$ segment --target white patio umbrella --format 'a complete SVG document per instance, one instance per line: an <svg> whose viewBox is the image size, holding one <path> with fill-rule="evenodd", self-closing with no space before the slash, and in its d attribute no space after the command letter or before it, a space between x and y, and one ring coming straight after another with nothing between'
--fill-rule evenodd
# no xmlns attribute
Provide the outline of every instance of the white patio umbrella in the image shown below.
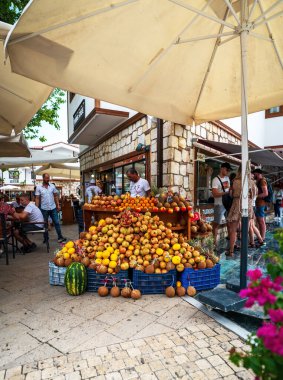
<svg viewBox="0 0 283 380"><path fill-rule="evenodd" d="M135 109L139 111L183 124L228 118L242 114L242 168L246 169L248 161L247 112L254 112L282 104L283 96L283 35L282 31L283 1L267 0L103 0L98 1L86 0L77 1L61 0L33 0L28 5L6 42L13 71L26 76L60 88ZM242 200L243 230L247 231L248 217L248 182L243 174L243 195ZM247 261L247 239L242 242L242 258L241 286L245 286Z"/></svg>
<svg viewBox="0 0 283 380"><path fill-rule="evenodd" d="M47 173L53 177L67 178L71 180L72 179L79 179L80 177L80 172L79 165L73 166L61 164L48 164L50 165L46 165L42 166L36 170L35 169L35 174L40 175Z"/></svg>
<svg viewBox="0 0 283 380"><path fill-rule="evenodd" d="M20 133L34 115L46 100L52 91L52 88L41 83L26 78L12 72L9 59L5 60L3 47L3 43L12 25L0 21L0 135L10 136L13 130L16 134Z"/></svg>
<svg viewBox="0 0 283 380"><path fill-rule="evenodd" d="M7 191L17 190L21 190L21 188L17 186L13 185L3 185L5 186L1 186L0 189L0 190Z"/></svg>
<svg viewBox="0 0 283 380"><path fill-rule="evenodd" d="M14 157L0 157L0 169L3 168L3 169L19 167L32 166L39 166L51 164L55 164L62 163L62 164L69 163L74 163L78 161L78 157L73 155L73 152L70 151L68 154L64 153L65 154L60 154L53 152L36 149L30 148L31 157L27 158L21 158L21 159Z"/></svg>
<svg viewBox="0 0 283 380"><path fill-rule="evenodd" d="M18 134L18 135L11 137L4 136L0 136L0 157L29 157L32 155L31 154L26 141L22 133Z"/></svg>

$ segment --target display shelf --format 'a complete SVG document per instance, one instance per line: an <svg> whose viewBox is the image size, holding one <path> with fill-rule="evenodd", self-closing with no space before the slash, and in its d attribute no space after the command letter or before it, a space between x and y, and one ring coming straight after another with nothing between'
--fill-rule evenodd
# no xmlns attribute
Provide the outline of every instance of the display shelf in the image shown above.
<svg viewBox="0 0 283 380"><path fill-rule="evenodd" d="M212 235L212 231L208 231L210 232L202 233L192 233L191 231L191 239L202 239Z"/></svg>
<svg viewBox="0 0 283 380"><path fill-rule="evenodd" d="M175 226L174 228L174 226L170 228L172 231L184 230L188 227L184 226Z"/></svg>

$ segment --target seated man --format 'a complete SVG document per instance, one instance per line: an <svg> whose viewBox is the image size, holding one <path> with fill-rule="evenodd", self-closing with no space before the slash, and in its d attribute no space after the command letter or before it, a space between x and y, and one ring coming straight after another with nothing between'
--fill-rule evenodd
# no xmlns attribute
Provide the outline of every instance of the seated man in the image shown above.
<svg viewBox="0 0 283 380"><path fill-rule="evenodd" d="M24 210L20 213L14 213L14 219L22 222L21 229L15 229L14 234L15 238L23 244L23 247L20 249L25 253L30 252L36 248L36 244L30 241L25 234L25 232L40 230L44 227L44 219L42 214L39 208L35 204L30 202L29 195L27 194L22 194L20 197L20 205L24 206ZM23 222L28 222L27 225Z"/></svg>

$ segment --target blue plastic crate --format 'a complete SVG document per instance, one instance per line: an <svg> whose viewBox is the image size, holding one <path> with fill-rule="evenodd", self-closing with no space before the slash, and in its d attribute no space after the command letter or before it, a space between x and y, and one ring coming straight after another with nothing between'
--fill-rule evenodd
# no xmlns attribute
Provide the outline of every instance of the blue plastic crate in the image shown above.
<svg viewBox="0 0 283 380"><path fill-rule="evenodd" d="M206 290L211 289L215 287L220 284L220 264L216 264L213 268L209 269L203 269L195 270L191 268L185 268L183 272L180 273L180 279L182 286L186 288L189 286L193 286L197 290Z"/></svg>
<svg viewBox="0 0 283 380"><path fill-rule="evenodd" d="M171 286L175 287L176 283L176 270L169 271L168 273L160 274L147 274L143 272L138 270L133 270L133 288L140 290L142 294L164 294L167 287Z"/></svg>
<svg viewBox="0 0 283 380"><path fill-rule="evenodd" d="M119 273L115 274L101 274L97 273L92 269L87 268L87 289L85 289L89 292L97 292L98 288L106 283L106 286L110 289L113 285L113 281L115 278L116 284L120 288L124 287L125 283L130 280L129 279L128 270L121 270Z"/></svg>
<svg viewBox="0 0 283 380"><path fill-rule="evenodd" d="M67 267L60 267L56 266L53 262L49 262L49 281L50 285L53 285L64 286L64 279Z"/></svg>

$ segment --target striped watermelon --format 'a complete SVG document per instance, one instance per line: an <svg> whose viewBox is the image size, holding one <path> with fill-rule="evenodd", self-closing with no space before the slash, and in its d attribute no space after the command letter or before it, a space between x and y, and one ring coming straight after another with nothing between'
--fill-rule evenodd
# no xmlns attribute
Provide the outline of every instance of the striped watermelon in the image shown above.
<svg viewBox="0 0 283 380"><path fill-rule="evenodd" d="M65 283L66 291L67 289L68 294L73 295L75 296L80 295L85 292L87 283L87 274L86 269L84 265L78 262L73 262L67 267L64 281Z"/></svg>

